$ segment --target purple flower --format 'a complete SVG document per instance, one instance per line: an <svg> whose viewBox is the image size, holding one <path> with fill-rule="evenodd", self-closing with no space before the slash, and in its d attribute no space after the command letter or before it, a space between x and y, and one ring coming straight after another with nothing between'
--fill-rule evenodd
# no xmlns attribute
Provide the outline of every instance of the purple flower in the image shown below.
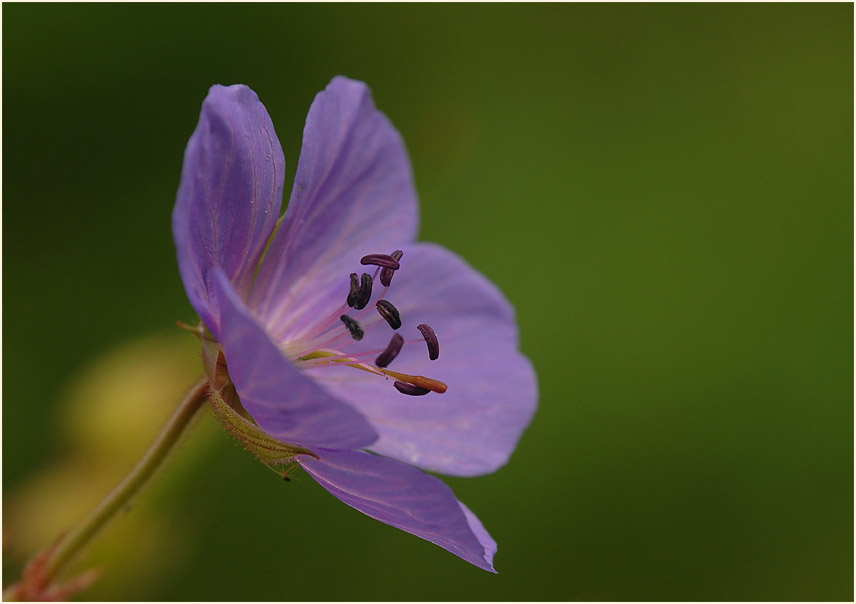
<svg viewBox="0 0 856 604"><path fill-rule="evenodd" d="M433 244L417 243L418 205L408 156L399 133L373 103L365 84L337 76L312 104L305 126L302 151L287 212L278 228L285 167L283 153L266 109L248 86L213 86L204 102L200 119L187 147L173 220L180 272L190 300L205 325L204 356L210 380L222 392L236 393L231 404L248 413L265 439L286 444L285 452L334 496L371 517L431 541L483 569L492 571L496 544L475 515L440 480L416 468L462 477L491 473L506 462L536 410L537 386L531 363L520 354L513 309L494 285L454 254Z"/></svg>

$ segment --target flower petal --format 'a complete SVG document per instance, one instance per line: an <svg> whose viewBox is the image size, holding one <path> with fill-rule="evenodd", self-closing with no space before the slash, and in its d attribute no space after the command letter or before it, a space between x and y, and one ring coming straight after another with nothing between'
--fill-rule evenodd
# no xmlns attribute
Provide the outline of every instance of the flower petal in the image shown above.
<svg viewBox="0 0 856 604"><path fill-rule="evenodd" d="M530 362L518 351L518 333L512 307L497 288L460 258L442 247L430 244L404 246L404 255L386 297L399 309L404 324L398 331L408 342L388 369L414 375L422 375L444 381L448 386L447 393L413 397L402 395L387 382L371 374L333 367L306 371L323 387L360 410L379 433L380 439L370 447L375 452L423 468L450 475L471 476L492 472L505 464L532 418L537 404L537 380ZM393 332L375 313L362 323L366 335L360 343L348 342L343 351L350 354L363 350L384 349ZM417 324L430 324L439 338L440 358L431 362Z"/></svg>
<svg viewBox="0 0 856 604"><path fill-rule="evenodd" d="M358 261L361 256L374 252L390 253L397 245L414 240L417 231L418 205L409 158L401 136L383 113L376 109L366 84L338 76L318 95L310 108L306 122L300 159L284 224L276 234L261 268L250 305L266 324L276 326L298 305L296 301L304 302L314 294L320 278L342 278L340 267Z"/></svg>
<svg viewBox="0 0 856 604"><path fill-rule="evenodd" d="M497 549L496 543L473 513L457 500L451 489L437 478L426 474L411 466L392 460L358 451L319 451L320 459L306 459L300 463L318 483L341 501L375 519L430 541L482 569L494 572L493 559Z"/></svg>
<svg viewBox="0 0 856 604"><path fill-rule="evenodd" d="M243 406L265 431L283 441L310 447L345 448L366 446L376 439L377 435L361 414L324 391L307 378L284 357L238 298L222 270L214 268L214 282L221 305L221 342L232 381L235 385Z"/></svg>
<svg viewBox="0 0 856 604"><path fill-rule="evenodd" d="M177 199L173 214L173 232L178 254L180 272L191 303L211 330L218 336L218 302L212 298L211 269L220 267L240 294L247 295L257 264L280 213L285 165L283 153L267 111L251 88L242 85L224 86L216 85L211 87L203 104L199 122L187 145Z"/></svg>

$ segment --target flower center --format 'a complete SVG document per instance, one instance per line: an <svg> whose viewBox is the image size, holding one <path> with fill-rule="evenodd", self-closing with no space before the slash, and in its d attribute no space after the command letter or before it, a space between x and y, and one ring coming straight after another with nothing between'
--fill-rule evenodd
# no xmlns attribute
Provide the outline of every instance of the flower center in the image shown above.
<svg viewBox="0 0 856 604"><path fill-rule="evenodd" d="M284 344L285 353L303 370L344 365L394 381L393 385L402 395L421 396L430 392L444 393L448 386L441 381L418 375L412 375L386 369L405 346L422 342L427 345L429 358L435 361L439 355L439 342L433 329L425 323L416 326L422 337L406 341L397 331L404 325L401 314L388 297L394 275L399 269L403 251L397 250L390 254L369 254L361 259L362 266L376 266L373 276L367 273L350 275L350 288L344 304L327 317L321 320L297 342ZM347 353L341 349L352 341L361 341L367 333L388 328L394 331L387 347ZM377 276L384 287L373 305L369 305Z"/></svg>

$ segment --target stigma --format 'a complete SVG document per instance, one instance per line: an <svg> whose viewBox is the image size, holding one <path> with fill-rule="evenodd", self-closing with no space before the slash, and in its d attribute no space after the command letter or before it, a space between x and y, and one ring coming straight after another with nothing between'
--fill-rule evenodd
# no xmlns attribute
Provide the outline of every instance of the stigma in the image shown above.
<svg viewBox="0 0 856 604"><path fill-rule="evenodd" d="M427 345L428 358L433 361L439 357L439 340L434 330L424 323L412 326L389 298L395 273L401 269L402 251L396 250L389 254L369 254L359 259L362 266L375 267L374 275L350 273L348 289L343 290L344 303L329 316L321 319L296 342L288 342L282 350L302 369L319 369L345 366L372 374L383 380L392 380L391 386L401 394L409 396L423 396L430 393L443 394L449 388L442 381L427 377L388 369L404 347L410 345ZM354 342L361 342L367 334L390 329L391 337L386 348L353 352ZM416 331L420 336L407 340L399 332ZM379 276L382 288L372 288ZM369 304L373 296L377 298L373 305Z"/></svg>

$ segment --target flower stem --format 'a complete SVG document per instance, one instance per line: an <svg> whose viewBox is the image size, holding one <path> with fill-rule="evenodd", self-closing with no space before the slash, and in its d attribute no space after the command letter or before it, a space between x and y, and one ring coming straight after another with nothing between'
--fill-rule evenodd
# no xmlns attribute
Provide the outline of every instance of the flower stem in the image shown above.
<svg viewBox="0 0 856 604"><path fill-rule="evenodd" d="M64 535L52 550L46 562L42 580L46 586L56 577L78 552L90 542L104 525L120 511L142 488L155 472L164 462L207 399L209 384L207 379L203 379L193 387L182 402L154 443L134 468L82 522L69 532Z"/></svg>

